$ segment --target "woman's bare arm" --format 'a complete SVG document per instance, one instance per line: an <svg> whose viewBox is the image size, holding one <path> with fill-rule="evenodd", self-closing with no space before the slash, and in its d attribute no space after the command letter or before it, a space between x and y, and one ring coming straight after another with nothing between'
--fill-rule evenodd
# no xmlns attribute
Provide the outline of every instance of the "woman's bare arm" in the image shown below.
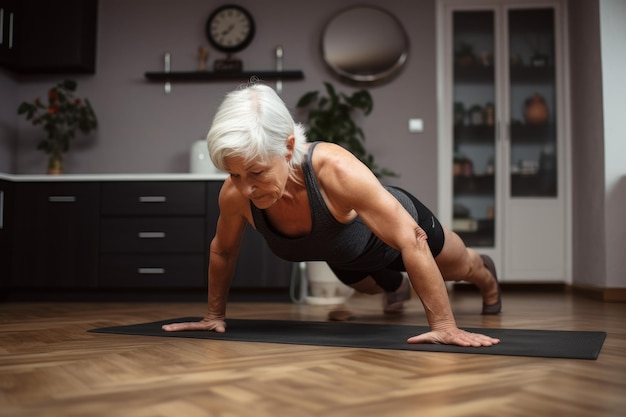
<svg viewBox="0 0 626 417"><path fill-rule="evenodd" d="M199 322L176 323L162 326L167 331L202 330L213 330L219 332L224 332L226 328L225 319L227 299L235 269L241 243L241 239L247 222L246 210L249 210L248 200L242 197L229 180L226 180L219 197L220 214L218 218L215 236L212 240L210 246L208 276L208 310L204 319Z"/></svg>
<svg viewBox="0 0 626 417"><path fill-rule="evenodd" d="M499 341L486 336L464 332L457 327L449 301L443 278L427 244L426 234L399 202L384 188L370 170L351 154L338 146L328 145L316 148L315 155L318 181L333 213L339 221L348 221L358 215L375 234L392 247L400 251L412 284L422 302L432 331L409 339L412 344L424 342L454 344L465 346L491 346Z"/></svg>

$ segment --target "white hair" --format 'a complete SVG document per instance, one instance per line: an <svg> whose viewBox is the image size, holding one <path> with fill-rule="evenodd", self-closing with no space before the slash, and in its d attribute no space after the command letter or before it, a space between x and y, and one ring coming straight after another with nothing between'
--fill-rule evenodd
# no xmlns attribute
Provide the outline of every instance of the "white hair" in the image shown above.
<svg viewBox="0 0 626 417"><path fill-rule="evenodd" d="M215 166L219 169L225 171L225 159L232 156L241 157L245 161L259 160L265 161L274 156L286 156L289 151L286 146L288 137L293 135L295 139L294 151L289 163L292 170L301 164L306 151L305 145L306 139L304 128L301 124L295 122L286 105L271 87L261 84L252 84L228 93L219 107L207 136L207 141L210 158Z"/></svg>

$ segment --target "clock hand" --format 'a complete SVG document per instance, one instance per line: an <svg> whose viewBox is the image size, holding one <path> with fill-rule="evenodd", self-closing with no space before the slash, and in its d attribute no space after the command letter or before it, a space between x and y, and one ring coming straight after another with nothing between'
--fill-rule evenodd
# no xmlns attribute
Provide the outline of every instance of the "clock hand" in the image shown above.
<svg viewBox="0 0 626 417"><path fill-rule="evenodd" d="M233 30L234 26L234 25L231 24L228 28L223 31L222 30L222 35L226 35Z"/></svg>

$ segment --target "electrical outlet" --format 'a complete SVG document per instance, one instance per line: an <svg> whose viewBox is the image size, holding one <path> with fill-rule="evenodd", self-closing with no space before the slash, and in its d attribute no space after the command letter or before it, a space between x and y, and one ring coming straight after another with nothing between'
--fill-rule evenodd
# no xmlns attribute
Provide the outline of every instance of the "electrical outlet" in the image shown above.
<svg viewBox="0 0 626 417"><path fill-rule="evenodd" d="M408 128L409 128L409 132L414 133L419 133L423 132L423 121L422 119L412 118L413 119L409 119Z"/></svg>

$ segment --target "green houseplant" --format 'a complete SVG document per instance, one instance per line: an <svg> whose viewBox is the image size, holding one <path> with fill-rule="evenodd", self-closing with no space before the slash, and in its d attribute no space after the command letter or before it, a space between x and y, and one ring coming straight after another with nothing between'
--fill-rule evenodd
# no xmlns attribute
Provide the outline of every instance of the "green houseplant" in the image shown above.
<svg viewBox="0 0 626 417"><path fill-rule="evenodd" d="M386 176L394 177L398 175L391 170L377 166L372 155L367 152L364 145L365 137L363 131L355 122L354 117L359 111L365 116L369 115L373 108L373 100L368 90L359 90L350 95L339 92L329 83L324 82L325 92L311 91L304 94L297 102L297 109L308 110L306 118L307 136L310 141L324 141L339 144L350 151L366 165L367 165L378 178Z"/></svg>
<svg viewBox="0 0 626 417"><path fill-rule="evenodd" d="M65 80L48 90L47 104L38 97L33 103L23 102L18 108L18 114L23 115L36 126L42 125L48 137L39 141L37 148L49 155L48 174L60 174L63 170L63 162L62 155L69 150L71 140L75 138L77 130L85 134L97 128L98 121L89 100L73 97L78 84L72 80Z"/></svg>

